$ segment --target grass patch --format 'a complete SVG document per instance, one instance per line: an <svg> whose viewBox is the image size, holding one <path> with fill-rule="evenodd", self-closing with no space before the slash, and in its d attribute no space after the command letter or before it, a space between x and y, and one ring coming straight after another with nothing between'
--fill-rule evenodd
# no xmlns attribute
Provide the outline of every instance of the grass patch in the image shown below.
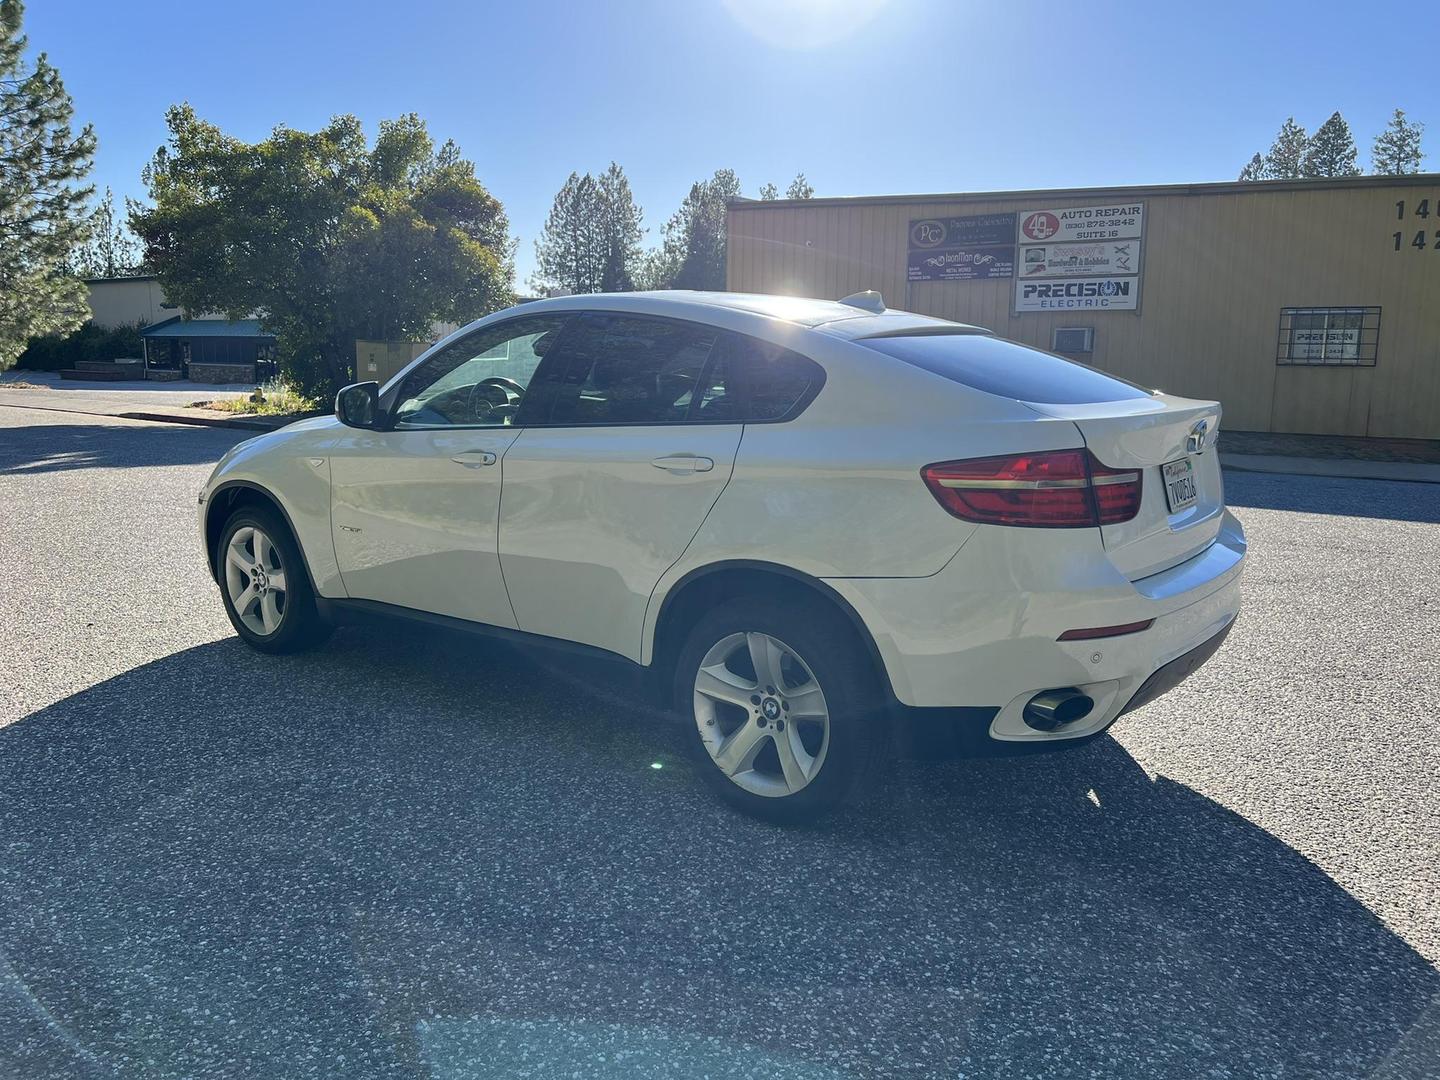
<svg viewBox="0 0 1440 1080"><path fill-rule="evenodd" d="M316 399L307 397L282 380L274 379L256 388L252 393L241 397L195 402L188 407L206 409L240 415L287 416L319 411L320 405Z"/></svg>

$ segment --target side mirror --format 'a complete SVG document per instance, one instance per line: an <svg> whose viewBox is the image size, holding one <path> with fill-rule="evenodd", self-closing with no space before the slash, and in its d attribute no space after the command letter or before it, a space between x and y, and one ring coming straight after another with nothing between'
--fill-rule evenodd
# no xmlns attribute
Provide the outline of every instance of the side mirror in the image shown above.
<svg viewBox="0 0 1440 1080"><path fill-rule="evenodd" d="M345 425L358 428L369 429L377 429L380 415L379 398L379 384L373 380L346 386L337 394L335 402L335 415Z"/></svg>

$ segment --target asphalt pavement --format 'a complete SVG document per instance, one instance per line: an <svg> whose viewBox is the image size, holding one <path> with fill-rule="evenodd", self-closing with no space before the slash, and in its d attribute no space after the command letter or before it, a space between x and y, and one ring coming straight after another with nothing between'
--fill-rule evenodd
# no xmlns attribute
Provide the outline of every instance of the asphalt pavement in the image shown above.
<svg viewBox="0 0 1440 1080"><path fill-rule="evenodd" d="M782 830L737 817L707 797L677 751L676 730L644 710L625 687L565 661L419 629L341 630L319 653L263 658L234 639L197 547L194 498L213 461L244 433L0 407L0 1077L808 1077L1440 1077L1440 649L1440 500L1433 485L1233 473L1227 484L1252 543L1242 618L1217 657L1181 688L1118 722L1111 736L1071 753L1008 760L896 764L877 797L814 828Z"/></svg>

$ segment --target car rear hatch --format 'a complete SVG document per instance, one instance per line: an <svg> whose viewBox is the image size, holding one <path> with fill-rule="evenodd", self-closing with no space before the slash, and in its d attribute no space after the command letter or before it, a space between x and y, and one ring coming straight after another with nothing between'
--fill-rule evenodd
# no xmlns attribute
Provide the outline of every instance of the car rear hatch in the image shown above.
<svg viewBox="0 0 1440 1080"><path fill-rule="evenodd" d="M1100 527L1109 559L1133 581L1175 566L1206 549L1218 536L1224 509L1223 482L1215 445L1221 413L1220 404L1159 394L1142 398L1083 404L1025 403L1038 414L1075 423L1095 459L1114 469L1139 469L1143 477L1139 512L1128 520ZM1169 484L1164 472L1171 465Z"/></svg>

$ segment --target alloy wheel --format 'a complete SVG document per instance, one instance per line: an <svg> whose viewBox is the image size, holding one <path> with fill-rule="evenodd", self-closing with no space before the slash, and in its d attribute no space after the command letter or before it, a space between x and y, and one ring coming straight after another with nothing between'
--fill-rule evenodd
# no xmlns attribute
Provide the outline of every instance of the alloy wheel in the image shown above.
<svg viewBox="0 0 1440 1080"><path fill-rule="evenodd" d="M227 593L237 617L252 633L267 637L278 630L284 617L288 598L286 576L279 549L261 529L246 525L236 530L230 538L225 555L225 579Z"/></svg>
<svg viewBox="0 0 1440 1080"><path fill-rule="evenodd" d="M730 634L711 647L700 662L694 685L694 716L702 741L714 764L736 785L758 796L781 797L795 794L814 780L823 766L830 738L830 717L824 694L813 672L795 650L771 635L755 631Z"/></svg>

